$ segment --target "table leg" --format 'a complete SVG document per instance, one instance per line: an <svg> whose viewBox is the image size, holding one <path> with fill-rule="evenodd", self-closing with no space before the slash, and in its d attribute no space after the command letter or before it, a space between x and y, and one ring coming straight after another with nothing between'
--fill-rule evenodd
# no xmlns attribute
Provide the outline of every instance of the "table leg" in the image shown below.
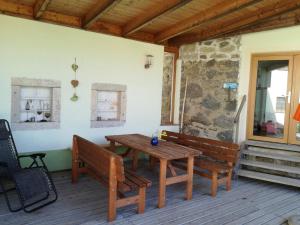
<svg viewBox="0 0 300 225"><path fill-rule="evenodd" d="M116 152L116 145L114 141L110 141L110 151L115 152Z"/></svg>
<svg viewBox="0 0 300 225"><path fill-rule="evenodd" d="M186 196L187 200L191 200L192 199L193 183L193 173L194 161L194 157L188 157L187 174L188 175L187 182Z"/></svg>
<svg viewBox="0 0 300 225"><path fill-rule="evenodd" d="M132 150L132 170L135 171L136 171L138 166L138 162L139 152L134 150Z"/></svg>
<svg viewBox="0 0 300 225"><path fill-rule="evenodd" d="M158 204L158 208L161 208L165 206L166 183L166 178L167 172L166 174L167 168L167 160L163 159L161 159L160 162L160 170L159 187L159 191Z"/></svg>

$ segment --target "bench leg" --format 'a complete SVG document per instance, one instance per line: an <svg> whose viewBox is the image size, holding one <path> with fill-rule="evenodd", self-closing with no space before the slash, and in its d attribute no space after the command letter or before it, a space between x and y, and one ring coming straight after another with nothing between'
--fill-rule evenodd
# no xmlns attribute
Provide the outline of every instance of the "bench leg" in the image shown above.
<svg viewBox="0 0 300 225"><path fill-rule="evenodd" d="M139 193L138 208L138 213L140 214L144 213L145 209L146 192L146 189L147 188L143 187L139 189Z"/></svg>
<svg viewBox="0 0 300 225"><path fill-rule="evenodd" d="M231 186L232 174L232 170L229 170L226 181L226 190L229 191L231 190Z"/></svg>
<svg viewBox="0 0 300 225"><path fill-rule="evenodd" d="M137 170L139 157L139 152L132 150L132 170L135 171Z"/></svg>
<svg viewBox="0 0 300 225"><path fill-rule="evenodd" d="M116 219L116 210L117 194L115 190L109 190L108 208L108 221L110 222Z"/></svg>
<svg viewBox="0 0 300 225"><path fill-rule="evenodd" d="M72 183L77 183L78 181L78 177L79 163L74 161L72 163Z"/></svg>
<svg viewBox="0 0 300 225"><path fill-rule="evenodd" d="M149 157L149 167L150 169L154 169L156 163L156 159L154 157L150 156Z"/></svg>
<svg viewBox="0 0 300 225"><path fill-rule="evenodd" d="M217 193L218 183L218 178L217 174L218 176L217 172L213 172L212 175L212 180L211 189L211 193L212 197L215 197Z"/></svg>

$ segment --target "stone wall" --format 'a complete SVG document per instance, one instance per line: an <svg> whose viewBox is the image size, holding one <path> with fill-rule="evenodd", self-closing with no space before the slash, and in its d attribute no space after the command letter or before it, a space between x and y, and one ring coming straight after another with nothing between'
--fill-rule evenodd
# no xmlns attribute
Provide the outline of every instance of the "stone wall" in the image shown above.
<svg viewBox="0 0 300 225"><path fill-rule="evenodd" d="M187 90L185 107L183 119L183 132L188 134L222 140L233 141L233 118L237 109L237 91L231 91L231 100L228 102L228 90L223 88L224 82L238 82L240 55L239 51L240 43L240 36L236 37L212 40L185 45L180 48L180 57L182 61L181 98L181 110L184 96L186 79L188 78Z"/></svg>
<svg viewBox="0 0 300 225"><path fill-rule="evenodd" d="M161 124L168 124L170 123L171 109L171 104L172 97L171 99L172 92L172 88L174 69L174 54L165 52L164 57L163 77L162 97L161 119Z"/></svg>

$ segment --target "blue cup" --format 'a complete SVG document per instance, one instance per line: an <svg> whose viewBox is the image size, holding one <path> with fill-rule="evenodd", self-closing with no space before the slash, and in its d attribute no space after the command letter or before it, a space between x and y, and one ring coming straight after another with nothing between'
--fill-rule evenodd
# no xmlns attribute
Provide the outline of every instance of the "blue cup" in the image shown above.
<svg viewBox="0 0 300 225"><path fill-rule="evenodd" d="M158 142L158 137L152 137L151 141L151 145L156 146L158 145L159 141Z"/></svg>

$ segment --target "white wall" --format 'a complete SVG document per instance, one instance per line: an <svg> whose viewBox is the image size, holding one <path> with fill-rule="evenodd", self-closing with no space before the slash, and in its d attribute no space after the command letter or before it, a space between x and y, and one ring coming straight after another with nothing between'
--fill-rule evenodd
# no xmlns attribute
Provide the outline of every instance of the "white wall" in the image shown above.
<svg viewBox="0 0 300 225"><path fill-rule="evenodd" d="M245 94L248 95L250 76L251 54L256 53L286 52L289 51L300 51L300 26L295 26L293 27L274 30L244 35L243 34L241 41L241 56L239 94L240 97ZM242 141L246 139L246 133L247 111L247 105L242 112L240 121L240 127L239 131L240 133L239 137L239 141Z"/></svg>
<svg viewBox="0 0 300 225"><path fill-rule="evenodd" d="M103 136L113 134L132 133L136 132L150 135L159 128L161 107L163 60L163 47L156 45L139 42L60 26L42 23L29 20L0 15L0 117L10 120L11 104L11 77L21 77L60 80L62 85L61 114L61 128L52 130L26 131L15 131L14 136L19 152L61 149L71 147L71 137L75 133L102 144L105 140ZM127 84L127 121L124 127L90 129L90 117L91 85L95 82ZM73 91L70 81L74 76L70 66L74 61L75 56L79 65L78 78L80 84L77 90L79 101L75 102L70 101ZM149 70L144 69L145 54L153 54L153 65Z"/></svg>

